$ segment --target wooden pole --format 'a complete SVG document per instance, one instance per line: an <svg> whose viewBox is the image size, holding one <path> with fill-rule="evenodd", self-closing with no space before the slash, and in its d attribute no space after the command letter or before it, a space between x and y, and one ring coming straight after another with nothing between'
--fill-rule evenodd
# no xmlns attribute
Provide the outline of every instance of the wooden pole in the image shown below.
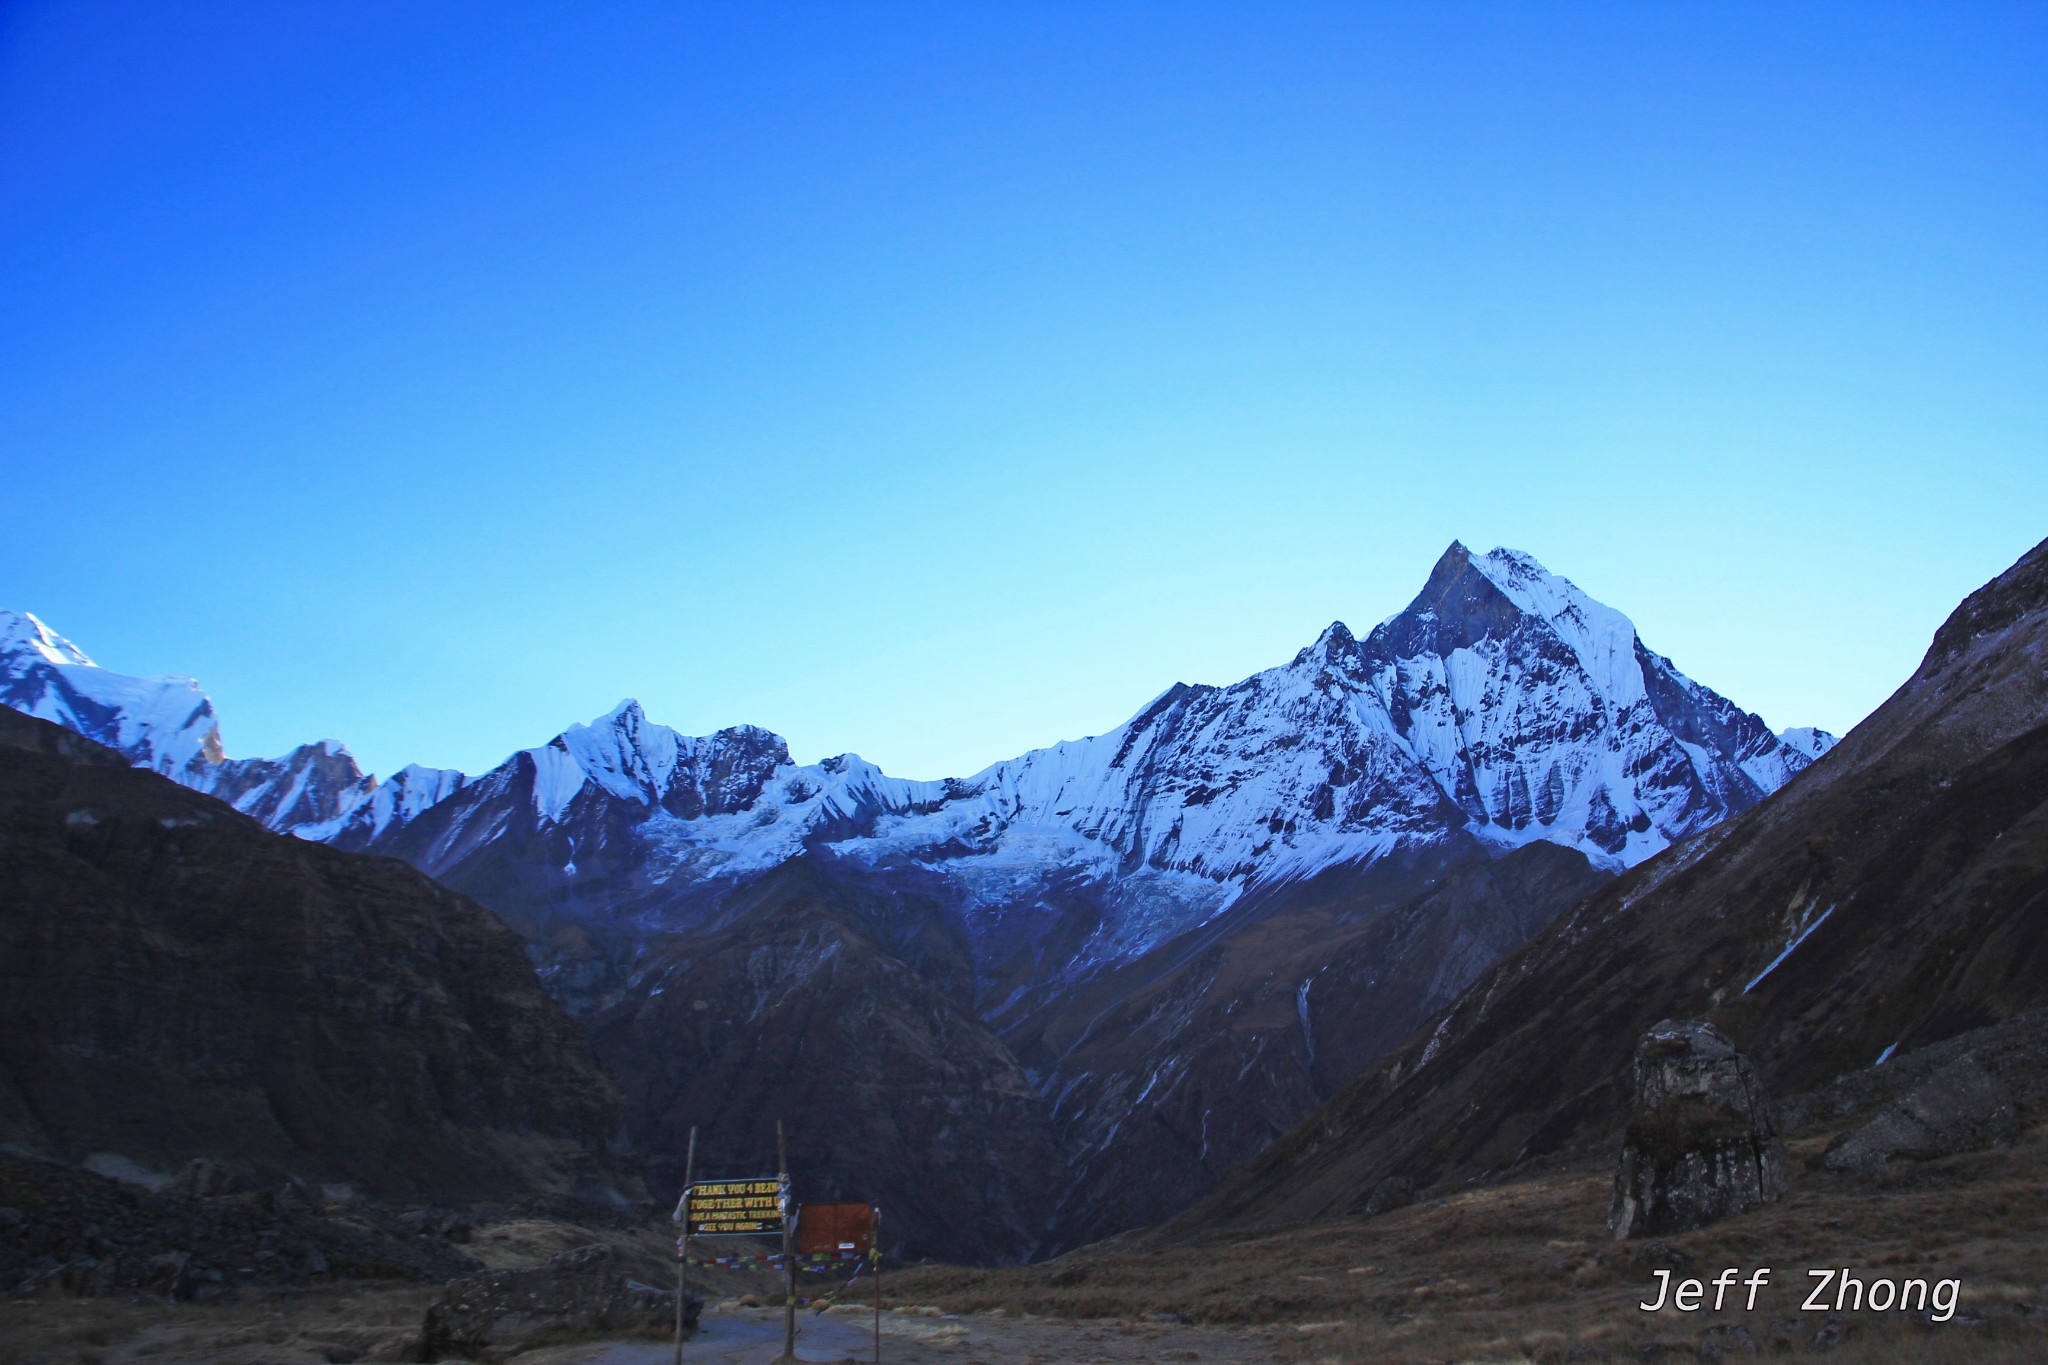
<svg viewBox="0 0 2048 1365"><path fill-rule="evenodd" d="M874 1339L875 1365L882 1365L881 1345L882 1280L880 1227L880 1211L878 1205L871 1205L871 1254L873 1259L875 1308L874 1313Z"/></svg>
<svg viewBox="0 0 2048 1365"><path fill-rule="evenodd" d="M794 1361L795 1326L795 1269L792 1251L792 1199L783 1123L777 1120L777 1133L779 1176L783 1197L782 1244L785 1285L785 1361Z"/></svg>
<svg viewBox="0 0 2048 1365"><path fill-rule="evenodd" d="M689 1246L690 1196L694 1173L694 1154L697 1130L693 1124L689 1132L684 1187L679 1205L682 1221L682 1235L678 1245L675 1315L675 1342L674 1357L675 1365L683 1365L685 1308L684 1274Z"/></svg>

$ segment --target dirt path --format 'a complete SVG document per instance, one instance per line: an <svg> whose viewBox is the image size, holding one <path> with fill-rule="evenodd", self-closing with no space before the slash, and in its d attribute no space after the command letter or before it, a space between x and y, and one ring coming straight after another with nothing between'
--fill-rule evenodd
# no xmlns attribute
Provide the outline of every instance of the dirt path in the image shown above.
<svg viewBox="0 0 2048 1365"><path fill-rule="evenodd" d="M1217 1365L1263 1365L1276 1359L1270 1334L1158 1323L1077 1322L984 1315L940 1317L887 1313L883 1314L883 1361L895 1365L1137 1365L1141 1362L1208 1362ZM766 1365L780 1357L784 1329L779 1311L771 1309L723 1308L706 1312L701 1329L685 1346L684 1365ZM799 1313L798 1359L832 1365L874 1360L873 1320L868 1315ZM675 1355L671 1344L622 1341L522 1355L522 1365L670 1365Z"/></svg>

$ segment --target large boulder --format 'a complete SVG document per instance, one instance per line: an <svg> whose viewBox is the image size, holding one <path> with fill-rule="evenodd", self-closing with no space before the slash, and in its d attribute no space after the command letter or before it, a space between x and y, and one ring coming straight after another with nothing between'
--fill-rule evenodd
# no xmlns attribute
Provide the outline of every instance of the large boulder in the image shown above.
<svg viewBox="0 0 2048 1365"><path fill-rule="evenodd" d="M1609 1226L1616 1239L1691 1230L1783 1196L1787 1186L1786 1158L1774 1119L1753 1064L1712 1024L1698 1020L1665 1020L1651 1027L1638 1042L1634 1058L1635 1102L1627 1126L1609 1214Z"/></svg>
<svg viewBox="0 0 2048 1365"><path fill-rule="evenodd" d="M1889 1159L1925 1160L2017 1140L2023 1125L2009 1089L1969 1055L1964 1055L1945 1066L1861 1126L1839 1136L1822 1156L1823 1165L1831 1169L1874 1173L1883 1169Z"/></svg>
<svg viewBox="0 0 2048 1365"><path fill-rule="evenodd" d="M617 1335L662 1337L674 1331L675 1293L632 1281L619 1272L614 1246L598 1243L556 1254L541 1268L490 1271L450 1283L441 1301L429 1308L422 1331L423 1359L432 1360L448 1355L497 1362L545 1342L583 1337ZM694 1330L703 1302L698 1297L685 1296L685 1327Z"/></svg>

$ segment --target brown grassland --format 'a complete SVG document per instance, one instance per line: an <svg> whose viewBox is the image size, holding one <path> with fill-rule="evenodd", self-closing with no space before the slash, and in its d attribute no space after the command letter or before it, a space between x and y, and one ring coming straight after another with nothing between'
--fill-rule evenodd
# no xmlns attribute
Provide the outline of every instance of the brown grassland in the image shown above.
<svg viewBox="0 0 2048 1365"><path fill-rule="evenodd" d="M1430 1200L1377 1217L1284 1228L1259 1236L1130 1255L1109 1242L1037 1267L999 1270L920 1268L896 1277L891 1292L960 1313L997 1312L1075 1319L1176 1314L1198 1323L1279 1325L1275 1358L1286 1362L1643 1360L1821 1353L1840 1361L2048 1361L2048 1129L2038 1129L2020 1146L1898 1167L1875 1179L1810 1168L1829 1134L1792 1142L1793 1185L1788 1199L1716 1226L1652 1242L1614 1243L1604 1227L1612 1165L1590 1161ZM1901 1313L1801 1312L1809 1268L1848 1266L1861 1278L1961 1278L1961 1305L1949 1323L1924 1323ZM1729 1266L1774 1269L1755 1311L1643 1312L1658 1268L1705 1280Z"/></svg>
<svg viewBox="0 0 2048 1365"><path fill-rule="evenodd" d="M1275 1229L1262 1235L1141 1252L1111 1241L1033 1268L975 1269L928 1265L889 1272L884 1306L928 1305L958 1316L964 1330L914 1347L891 1334L891 1357L996 1365L1150 1359L1283 1362L1598 1361L1812 1356L1847 1362L2048 1360L2048 1127L2012 1148L1961 1155L1864 1178L1812 1167L1825 1133L1793 1142L1793 1189L1785 1201L1700 1231L1649 1242L1613 1243L1603 1227L1610 1173L1594 1159L1438 1197L1381 1216ZM215 1361L222 1365L386 1358L401 1352L437 1291L431 1287L356 1283L242 1294L233 1304L179 1305L137 1300L38 1298L0 1302L0 1362L24 1365L99 1365ZM1809 1268L1848 1266L1862 1278L1960 1278L1961 1300L1953 1321L1933 1324L1902 1313L1800 1311ZM669 1273L666 1223L626 1235L536 1218L481 1227L466 1249L491 1265L533 1264L562 1247L600 1239L621 1242L631 1273L652 1280ZM1742 1311L1739 1287L1723 1312L1640 1311L1657 1269L1706 1280L1727 1266L1774 1271L1755 1312ZM714 1301L770 1291L765 1277L709 1271L692 1283ZM601 1354L596 1344L544 1352L551 1365ZM863 1282L845 1301L869 1302Z"/></svg>

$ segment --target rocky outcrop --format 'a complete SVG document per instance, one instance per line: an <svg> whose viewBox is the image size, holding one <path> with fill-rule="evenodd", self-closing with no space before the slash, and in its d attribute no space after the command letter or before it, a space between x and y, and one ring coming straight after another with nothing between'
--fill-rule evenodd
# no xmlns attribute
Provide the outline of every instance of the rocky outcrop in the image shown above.
<svg viewBox="0 0 2048 1365"><path fill-rule="evenodd" d="M620 1272L614 1246L598 1243L556 1254L542 1267L487 1272L450 1283L442 1300L429 1309L422 1331L422 1360L451 1356L499 1362L542 1343L598 1336L670 1336L675 1328L675 1293L632 1281ZM685 1330L695 1330L703 1300L686 1294L683 1306Z"/></svg>
<svg viewBox="0 0 2048 1365"><path fill-rule="evenodd" d="M1636 1100L1626 1130L1608 1221L1616 1239L1692 1230L1784 1196L1787 1185L1786 1155L1754 1065L1714 1025L1700 1020L1665 1021L1653 1026L1638 1042L1633 1069Z"/></svg>
<svg viewBox="0 0 2048 1365"><path fill-rule="evenodd" d="M143 1294L172 1299L208 1299L239 1287L293 1285L347 1276L434 1282L474 1272L479 1266L442 1237L408 1226L403 1216L369 1204L325 1206L301 1186L238 1190L209 1178L221 1169L220 1163L199 1163L201 1180L150 1191L77 1168L0 1153L0 1293ZM190 1193L195 1184L214 1193Z"/></svg>
<svg viewBox="0 0 2048 1365"><path fill-rule="evenodd" d="M1362 1211L1366 1217L1376 1217L1384 1213L1406 1207L1415 1202L1416 1193L1413 1182L1402 1176L1390 1176L1378 1182L1365 1202Z"/></svg>
<svg viewBox="0 0 2048 1365"><path fill-rule="evenodd" d="M173 1172L198 1156L219 1159L270 1188L295 1175L398 1200L444 1203L546 1192L602 1194L618 1184L609 1148L622 1129L617 1088L599 1069L578 1026L541 991L519 939L479 906L396 860L353 854L271 833L249 818L44 722L0 707L0 1144L68 1162L111 1153L152 1171ZM195 1194L209 1191L217 1175L194 1172Z"/></svg>
<svg viewBox="0 0 2048 1365"><path fill-rule="evenodd" d="M1887 1047L1871 1065L1842 1073L1822 1086L1777 1101L1784 1131L1789 1134L1832 1133L1845 1138L1917 1091L1927 1089L1946 1074L1974 1069L1985 1073L1997 1093L2009 1097L2022 1130L2048 1116L2048 1009L2037 1009L1912 1050ZM1987 1126L1982 1132L1991 1143L2004 1140L2003 1124Z"/></svg>
<svg viewBox="0 0 2048 1365"><path fill-rule="evenodd" d="M1860 1126L1840 1135L1823 1153L1822 1164L1829 1169L1873 1173L1882 1170L1890 1159L1926 1160L2015 1141L2021 1134L2022 1122L2010 1090L1974 1059L1967 1055L1948 1064Z"/></svg>

